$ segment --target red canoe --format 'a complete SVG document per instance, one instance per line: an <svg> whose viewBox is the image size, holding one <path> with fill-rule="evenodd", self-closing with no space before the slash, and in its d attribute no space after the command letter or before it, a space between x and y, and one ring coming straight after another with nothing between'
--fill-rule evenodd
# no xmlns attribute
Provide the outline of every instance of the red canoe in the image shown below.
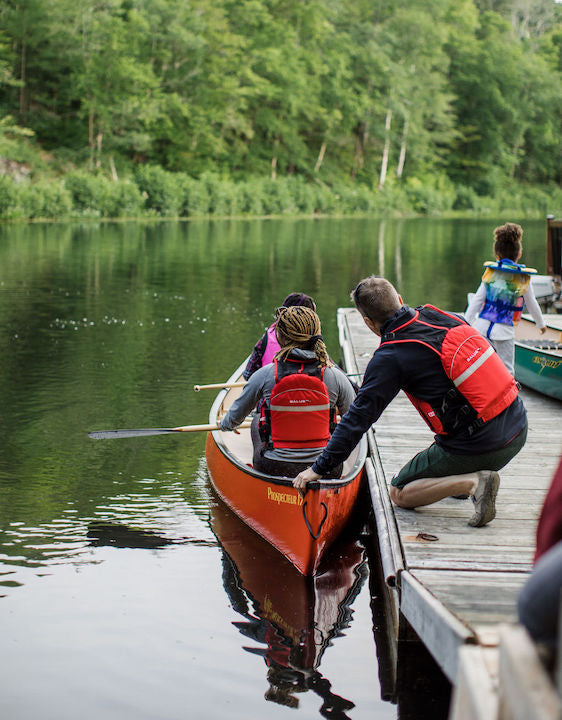
<svg viewBox="0 0 562 720"><path fill-rule="evenodd" d="M206 456L212 484L221 498L241 519L291 561L303 575L315 575L323 554L341 532L352 513L359 490L367 451L367 444L364 437L345 463L341 479L332 480L322 479L310 484L304 500L293 487L290 479L263 474L252 468L252 445L249 428L244 428L240 433L213 431L207 435ZM241 388L227 388L220 391L210 411L210 424L216 424L241 392ZM241 380L244 362L226 383Z"/></svg>

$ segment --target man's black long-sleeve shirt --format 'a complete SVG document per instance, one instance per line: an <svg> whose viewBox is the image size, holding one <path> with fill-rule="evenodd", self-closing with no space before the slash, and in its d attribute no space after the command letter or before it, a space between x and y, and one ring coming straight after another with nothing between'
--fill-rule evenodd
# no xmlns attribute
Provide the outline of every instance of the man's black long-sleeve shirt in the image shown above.
<svg viewBox="0 0 562 720"><path fill-rule="evenodd" d="M387 343L380 346L375 352L366 369L363 382L355 400L336 428L327 446L312 467L314 472L323 475L345 460L371 425L376 422L384 410L401 389L421 400L428 402L433 406L438 406L451 386L451 381L447 378L439 357L434 351L419 343ZM526 412L522 402L518 396L512 404L499 415L475 430L471 435L466 427L446 435L435 435L435 442L448 452L461 455L480 454L500 449L521 432L526 423ZM403 306L381 329L383 335L392 331L414 316L415 310L407 306Z"/></svg>

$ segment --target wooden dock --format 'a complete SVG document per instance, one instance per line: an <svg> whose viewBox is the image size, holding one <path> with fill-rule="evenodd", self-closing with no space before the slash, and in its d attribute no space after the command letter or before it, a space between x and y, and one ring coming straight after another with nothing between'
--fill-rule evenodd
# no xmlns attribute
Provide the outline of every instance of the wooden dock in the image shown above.
<svg viewBox="0 0 562 720"><path fill-rule="evenodd" d="M473 528L466 524L473 511L471 500L447 499L412 511L393 506L387 493L390 480L406 461L432 442L432 434L404 394L400 393L369 432L371 455L368 474L383 573L388 589L388 606L396 640L414 630L454 686L451 719L472 718L496 720L510 717L561 718L560 699L536 662L535 675L530 667L514 685L513 655L535 652L524 631L517 624L517 597L532 567L537 519L562 451L562 403L523 389L522 396L528 412L529 432L527 443L517 457L502 471L496 519L484 528ZM356 309L343 308L338 311L340 342L347 372L361 375L378 344L378 338L368 330ZM519 712L540 691L542 700L530 715L509 713L512 700ZM545 707L554 708L546 714L540 714ZM510 685L506 700L506 684Z"/></svg>

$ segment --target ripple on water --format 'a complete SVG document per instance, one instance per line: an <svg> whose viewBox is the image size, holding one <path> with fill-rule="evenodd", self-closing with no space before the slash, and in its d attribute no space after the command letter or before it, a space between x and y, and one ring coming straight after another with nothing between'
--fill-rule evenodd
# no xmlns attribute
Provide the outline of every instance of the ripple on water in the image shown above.
<svg viewBox="0 0 562 720"><path fill-rule="evenodd" d="M168 551L179 545L187 544L216 546L217 542L205 521L209 507L202 504L195 508L186 503L184 486L177 479L177 473L167 472L164 482L157 478L144 478L138 483L143 489L135 493L118 493L108 496L90 514L81 516L76 507L64 508L62 515L42 524L30 524L19 521L11 522L0 534L0 563L11 568L10 577L0 583L3 589L14 591L29 582L32 575L38 577L37 569L52 571L58 566L71 565L75 567L103 562L106 556L100 555L102 548ZM52 573L42 572L46 577Z"/></svg>

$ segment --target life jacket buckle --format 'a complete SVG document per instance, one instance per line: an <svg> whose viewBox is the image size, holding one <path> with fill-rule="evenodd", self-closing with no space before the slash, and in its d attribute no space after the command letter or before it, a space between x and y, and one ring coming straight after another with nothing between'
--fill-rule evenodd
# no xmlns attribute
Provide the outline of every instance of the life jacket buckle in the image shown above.
<svg viewBox="0 0 562 720"><path fill-rule="evenodd" d="M269 408L265 402L261 414L258 421L258 430L261 441L267 444L270 440L271 434L271 428Z"/></svg>
<svg viewBox="0 0 562 720"><path fill-rule="evenodd" d="M467 428L468 433L470 437L474 434L474 432L485 424L485 422L480 418L478 418L470 424Z"/></svg>

